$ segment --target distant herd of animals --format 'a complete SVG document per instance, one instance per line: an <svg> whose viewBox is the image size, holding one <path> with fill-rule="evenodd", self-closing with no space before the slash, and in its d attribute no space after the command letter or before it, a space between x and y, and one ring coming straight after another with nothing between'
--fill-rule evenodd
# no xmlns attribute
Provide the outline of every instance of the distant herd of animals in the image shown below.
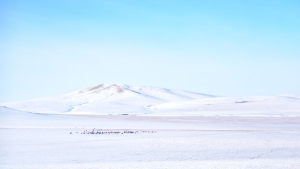
<svg viewBox="0 0 300 169"><path fill-rule="evenodd" d="M144 130L138 130L140 131L135 130L131 131L133 130L116 131L114 131L99 129L95 129L95 128L91 131L85 130L82 132L79 133L82 134L131 134L146 133L156 133L156 131ZM79 134L78 132L74 132L74 134ZM70 132L70 134L73 134L73 132Z"/></svg>

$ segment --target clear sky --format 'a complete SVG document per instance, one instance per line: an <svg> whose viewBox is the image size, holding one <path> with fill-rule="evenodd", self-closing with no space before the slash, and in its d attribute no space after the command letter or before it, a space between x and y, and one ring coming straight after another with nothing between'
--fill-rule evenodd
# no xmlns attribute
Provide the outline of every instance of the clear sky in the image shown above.
<svg viewBox="0 0 300 169"><path fill-rule="evenodd" d="M179 89L223 96L234 95L240 96L251 95L272 95L290 93L300 93L300 0L175 0L59 0L42 1L38 0L1 0L0 5L0 102L13 101L59 94L103 83L111 84L115 83L161 87L173 89Z"/></svg>

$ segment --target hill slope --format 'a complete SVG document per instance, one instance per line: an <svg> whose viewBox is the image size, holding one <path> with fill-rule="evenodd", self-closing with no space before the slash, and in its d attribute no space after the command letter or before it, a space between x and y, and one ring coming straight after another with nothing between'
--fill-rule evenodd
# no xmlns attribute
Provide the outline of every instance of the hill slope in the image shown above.
<svg viewBox="0 0 300 169"><path fill-rule="evenodd" d="M254 96L250 97L219 97L213 98L197 99L189 101L178 101L166 103L159 104L148 108L156 114L165 115L182 115L213 116L257 116L263 117L274 116L272 117L296 116L300 117L300 98L295 97L279 96Z"/></svg>
<svg viewBox="0 0 300 169"><path fill-rule="evenodd" d="M37 113L63 114L100 115L143 115L166 116L254 116L256 117L263 116L267 117L300 116L300 96L295 94L275 96L262 96L240 97L219 97L203 94L178 90L172 90L161 88L142 86L132 86L116 84L111 85L105 84L100 85L72 92L57 96L40 98L17 102L3 103L1 105L18 110Z"/></svg>
<svg viewBox="0 0 300 169"><path fill-rule="evenodd" d="M23 101L6 103L0 104L2 105L19 110L40 113L52 113L59 114L61 113L74 114L144 114L151 113L148 108L153 105L176 101L193 100L197 99L210 98L214 97L214 96L178 90L172 90L161 88L142 86L132 86L116 84L111 85L101 84L100 85L72 92L57 96L34 99Z"/></svg>

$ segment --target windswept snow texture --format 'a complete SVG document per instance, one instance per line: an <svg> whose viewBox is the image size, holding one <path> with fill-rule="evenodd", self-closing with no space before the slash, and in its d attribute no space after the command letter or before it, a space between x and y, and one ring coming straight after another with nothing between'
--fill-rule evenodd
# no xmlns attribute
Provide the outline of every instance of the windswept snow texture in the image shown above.
<svg viewBox="0 0 300 169"><path fill-rule="evenodd" d="M178 90L172 90L161 88L142 86L141 87L115 84L111 85L104 84L69 93L57 96L41 98L24 101L5 103L0 105L19 110L37 113L60 114L95 115L110 115L167 116L243 116L266 117L298 117L300 114L300 95L259 96L245 97L221 97Z"/></svg>

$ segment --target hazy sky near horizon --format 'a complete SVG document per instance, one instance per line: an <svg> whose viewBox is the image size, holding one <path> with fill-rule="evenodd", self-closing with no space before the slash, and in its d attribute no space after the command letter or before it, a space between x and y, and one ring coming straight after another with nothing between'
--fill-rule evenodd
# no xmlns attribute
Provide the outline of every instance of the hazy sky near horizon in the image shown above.
<svg viewBox="0 0 300 169"><path fill-rule="evenodd" d="M84 1L74 0L53 0L49 1L27 0L17 0L11 1L5 0L0 2L0 102L14 101L19 100L59 94L103 83L111 84L115 83L161 87L173 89L179 89L215 95L235 95L239 96L250 95L272 95L290 93L300 93L300 0L294 0L225 0L142 0L88 0Z"/></svg>

